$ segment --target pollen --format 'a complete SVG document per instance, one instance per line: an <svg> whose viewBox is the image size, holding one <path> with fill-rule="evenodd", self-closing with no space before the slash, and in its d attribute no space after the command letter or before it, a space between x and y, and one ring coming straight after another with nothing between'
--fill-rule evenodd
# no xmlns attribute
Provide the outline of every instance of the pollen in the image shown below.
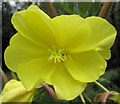
<svg viewBox="0 0 120 104"><path fill-rule="evenodd" d="M51 54L48 59L48 61L55 63L58 62L65 61L66 57L66 54L65 49L59 49L55 48L54 44L53 47L52 45L53 50L48 49L51 53Z"/></svg>

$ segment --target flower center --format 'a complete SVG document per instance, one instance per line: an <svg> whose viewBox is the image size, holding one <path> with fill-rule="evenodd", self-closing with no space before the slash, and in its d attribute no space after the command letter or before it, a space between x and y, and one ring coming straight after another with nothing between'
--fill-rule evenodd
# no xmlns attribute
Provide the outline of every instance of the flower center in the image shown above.
<svg viewBox="0 0 120 104"><path fill-rule="evenodd" d="M66 57L66 54L65 49L56 49L55 46L51 46L53 47L53 50L48 49L51 53L51 54L48 59L48 61L56 63L57 62L65 61Z"/></svg>

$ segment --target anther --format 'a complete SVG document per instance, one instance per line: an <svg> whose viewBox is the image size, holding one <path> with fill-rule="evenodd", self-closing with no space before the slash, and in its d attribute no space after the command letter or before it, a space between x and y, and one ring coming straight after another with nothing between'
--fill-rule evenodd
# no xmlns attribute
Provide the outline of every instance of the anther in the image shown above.
<svg viewBox="0 0 120 104"><path fill-rule="evenodd" d="M48 59L48 61L56 63L57 62L65 61L66 57L66 54L64 49L56 49L55 46L52 46L53 50L48 49L49 52L50 50L51 54Z"/></svg>

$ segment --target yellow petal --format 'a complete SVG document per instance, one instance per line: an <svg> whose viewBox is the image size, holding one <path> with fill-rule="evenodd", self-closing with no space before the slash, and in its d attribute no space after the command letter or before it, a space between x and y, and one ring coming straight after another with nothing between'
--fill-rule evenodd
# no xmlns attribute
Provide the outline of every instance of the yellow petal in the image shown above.
<svg viewBox="0 0 120 104"><path fill-rule="evenodd" d="M65 67L62 63L58 63L54 68L55 68L53 73L49 77L47 80L45 80L46 83L51 84L54 86L58 99L63 100L71 100L75 98L83 92L86 87L87 84L85 83L80 82L75 80L69 73Z"/></svg>
<svg viewBox="0 0 120 104"><path fill-rule="evenodd" d="M74 53L70 54L70 57L72 58L67 58L67 61L66 59L65 64L68 70L73 77L77 80L83 82L92 82L96 80L105 72L106 66L106 61L100 56L98 52L91 50L92 51L88 51L79 53Z"/></svg>
<svg viewBox="0 0 120 104"><path fill-rule="evenodd" d="M48 14L45 14L42 10L38 9L38 7L32 5L27 9L29 10L20 11L13 14L12 19L11 18L12 23L17 31L27 38L38 43L43 44L48 46L52 44L52 45L55 44L53 33L55 31L53 31L51 19L46 15Z"/></svg>
<svg viewBox="0 0 120 104"><path fill-rule="evenodd" d="M52 19L53 22L57 29L56 31L57 31L56 37L61 47L72 51L74 50L75 51L79 50L80 51L84 50L84 48L81 49L80 47L86 42L86 38L91 34L91 31L88 24L85 20L85 19L82 18L78 15L62 15L57 17L56 17Z"/></svg>
<svg viewBox="0 0 120 104"><path fill-rule="evenodd" d="M1 95L0 100L1 104L3 102L31 102L33 97L34 91L35 90L26 91L26 90L20 81L13 80L9 80L11 81L7 82L3 90Z"/></svg>
<svg viewBox="0 0 120 104"><path fill-rule="evenodd" d="M115 40L116 35L117 33L115 28L106 20L100 17L96 17L92 16L93 17L89 17L85 19L88 24L90 25L91 29L91 35L86 42L86 46L85 47L91 48L95 48L103 57L103 58L108 60L109 59L111 55L110 53L110 49L112 46Z"/></svg>
<svg viewBox="0 0 120 104"><path fill-rule="evenodd" d="M29 40L18 33L17 34L13 36L10 42L11 45L6 49L4 57L5 59L5 63L8 67L8 68L17 73L21 80L22 80L23 84L27 90L29 90L35 87L35 86L43 81L42 78L46 77L51 71L52 70L52 66L51 63L48 62L49 52L44 46L44 48L39 45L34 43L30 41Z"/></svg>
<svg viewBox="0 0 120 104"><path fill-rule="evenodd" d="M41 10L38 6L31 4L27 9L27 11L32 11L38 13L43 19L47 18L48 20L51 19L48 15Z"/></svg>

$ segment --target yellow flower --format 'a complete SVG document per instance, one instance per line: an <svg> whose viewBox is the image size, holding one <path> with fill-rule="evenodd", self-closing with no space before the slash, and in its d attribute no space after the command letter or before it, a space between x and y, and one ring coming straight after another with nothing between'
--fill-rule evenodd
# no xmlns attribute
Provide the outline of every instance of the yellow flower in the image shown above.
<svg viewBox="0 0 120 104"><path fill-rule="evenodd" d="M106 67L106 63L105 59L109 60L110 56L110 49L114 42L116 35L116 29L106 20L99 17L92 16L85 19L77 15L64 15L58 16L52 19L35 5L31 5L27 10L20 11L14 14L12 18L12 23L18 32L11 38L10 42L10 46L8 46L5 52L5 62L9 69L17 73L23 84L27 90L30 90L36 86L44 81L48 84L53 85L55 89L57 95L59 99L64 99L69 100L73 99L81 93L82 93L86 86L88 82L92 82L98 79L105 71Z"/></svg>
<svg viewBox="0 0 120 104"><path fill-rule="evenodd" d="M24 87L20 81L14 80L9 80L11 81L7 82L2 92L0 99L0 104L3 102L31 102L33 97L34 91L34 90L27 91Z"/></svg>

